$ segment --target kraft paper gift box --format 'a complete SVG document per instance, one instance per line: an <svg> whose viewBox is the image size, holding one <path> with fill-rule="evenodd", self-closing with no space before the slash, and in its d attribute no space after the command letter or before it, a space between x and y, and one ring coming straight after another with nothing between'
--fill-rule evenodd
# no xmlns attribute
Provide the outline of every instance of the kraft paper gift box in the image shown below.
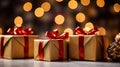
<svg viewBox="0 0 120 67"><path fill-rule="evenodd" d="M67 49L67 45L66 42L62 39L52 39L48 40L47 38L47 40L37 39L35 40L34 41L34 59L37 60L53 61L58 60L66 60L67 58L67 54L66 51L67 53L66 47Z"/></svg>
<svg viewBox="0 0 120 67"><path fill-rule="evenodd" d="M34 39L38 39L38 36L36 35L0 35L0 57L2 58L6 58L10 59L15 58L33 58L34 56Z"/></svg>
<svg viewBox="0 0 120 67"><path fill-rule="evenodd" d="M69 45L69 56L71 59L82 60L88 60L92 61L101 60L104 58L104 54L105 50L104 52L104 47L106 44L106 37L104 36L90 35L72 35L68 38L70 38Z"/></svg>

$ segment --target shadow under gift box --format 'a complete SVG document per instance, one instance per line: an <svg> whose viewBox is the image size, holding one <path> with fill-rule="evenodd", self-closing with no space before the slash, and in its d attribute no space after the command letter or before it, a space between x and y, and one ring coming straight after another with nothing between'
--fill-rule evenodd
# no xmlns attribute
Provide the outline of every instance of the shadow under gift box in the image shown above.
<svg viewBox="0 0 120 67"><path fill-rule="evenodd" d="M70 37L69 44L69 55L70 59L83 60L88 60L93 61L100 60L104 59L105 53L105 47L107 44L106 40L106 36L102 36L92 35L70 35L69 39Z"/></svg>
<svg viewBox="0 0 120 67"><path fill-rule="evenodd" d="M3 58L9 58L7 59L18 58L18 59L21 58L33 58L34 56L34 39L38 39L40 37L36 35L0 35L0 57Z"/></svg>
<svg viewBox="0 0 120 67"><path fill-rule="evenodd" d="M67 58L67 45L65 41L66 40L60 39L44 39L46 40L42 39L44 40L40 39L35 39L34 42L34 59L37 60L53 61L64 60L68 59Z"/></svg>

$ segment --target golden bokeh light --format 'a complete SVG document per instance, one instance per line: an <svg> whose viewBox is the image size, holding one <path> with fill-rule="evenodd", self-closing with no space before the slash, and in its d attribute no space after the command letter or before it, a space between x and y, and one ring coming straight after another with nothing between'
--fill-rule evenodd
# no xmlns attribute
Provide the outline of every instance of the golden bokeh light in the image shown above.
<svg viewBox="0 0 120 67"><path fill-rule="evenodd" d="M106 31L104 27L100 27L99 30L99 35L106 35Z"/></svg>
<svg viewBox="0 0 120 67"><path fill-rule="evenodd" d="M31 10L32 8L32 3L30 2L26 2L23 6L23 10L27 12Z"/></svg>
<svg viewBox="0 0 120 67"><path fill-rule="evenodd" d="M87 28L87 27L91 29L95 28L94 27L94 25L90 22L89 22L85 24L85 28Z"/></svg>
<svg viewBox="0 0 120 67"><path fill-rule="evenodd" d="M80 0L82 5L84 6L88 6L90 4L90 0Z"/></svg>
<svg viewBox="0 0 120 67"><path fill-rule="evenodd" d="M69 35L73 35L73 30L71 28L67 28L63 31L66 32L70 33L69 34Z"/></svg>
<svg viewBox="0 0 120 67"><path fill-rule="evenodd" d="M44 15L44 11L43 8L39 7L37 8L36 8L34 13L36 17L42 17Z"/></svg>
<svg viewBox="0 0 120 67"><path fill-rule="evenodd" d="M85 14L83 13L79 13L76 15L76 19L78 22L82 22L81 23L85 21Z"/></svg>
<svg viewBox="0 0 120 67"><path fill-rule="evenodd" d="M103 0L96 0L96 3L98 7L104 7L105 3L105 1Z"/></svg>
<svg viewBox="0 0 120 67"><path fill-rule="evenodd" d="M64 16L62 15L57 15L55 18L55 23L59 25L63 24L65 20Z"/></svg>
<svg viewBox="0 0 120 67"><path fill-rule="evenodd" d="M76 0L70 0L68 3L68 7L71 9L76 9L78 6L78 4Z"/></svg>
<svg viewBox="0 0 120 67"><path fill-rule="evenodd" d="M117 3L115 3L113 7L114 11L118 13L120 10L120 5Z"/></svg>
<svg viewBox="0 0 120 67"><path fill-rule="evenodd" d="M21 26L23 22L23 18L21 16L17 16L16 18L15 16L14 23L17 27L20 27Z"/></svg>
<svg viewBox="0 0 120 67"><path fill-rule="evenodd" d="M2 33L2 28L0 28L0 36Z"/></svg>
<svg viewBox="0 0 120 67"><path fill-rule="evenodd" d="M83 29L86 33L90 31L91 29L88 27L87 27L83 28Z"/></svg>
<svg viewBox="0 0 120 67"><path fill-rule="evenodd" d="M62 2L64 0L55 0L58 2Z"/></svg>
<svg viewBox="0 0 120 67"><path fill-rule="evenodd" d="M41 8L43 8L45 12L48 12L51 8L51 6L49 2L44 2L43 4L42 2Z"/></svg>

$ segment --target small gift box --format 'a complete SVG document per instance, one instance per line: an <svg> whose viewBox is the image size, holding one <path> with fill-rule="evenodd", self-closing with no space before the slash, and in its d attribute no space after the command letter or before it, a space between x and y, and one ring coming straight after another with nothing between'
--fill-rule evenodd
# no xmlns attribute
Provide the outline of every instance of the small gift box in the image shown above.
<svg viewBox="0 0 120 67"><path fill-rule="evenodd" d="M34 59L37 60L54 61L57 60L63 60L67 59L67 45L65 39L66 38L68 38L68 33L65 34L61 36L59 36L57 31L52 31L52 33L48 32L47 32L46 36L50 38L51 39L38 39L34 40Z"/></svg>
<svg viewBox="0 0 120 67"><path fill-rule="evenodd" d="M98 30L97 29L97 28L92 29L92 31L90 31L87 33L86 33L81 29L78 27L77 29L76 27L75 33L78 35L70 35L69 38L70 39L69 44L69 55L70 59L83 60L92 60L90 61L102 60L104 57L104 47L106 44L106 36L94 35L95 34L96 34Z"/></svg>
<svg viewBox="0 0 120 67"><path fill-rule="evenodd" d="M27 31L26 34L27 35L0 35L0 57L2 58L6 58L10 59L15 58L30 58L34 57L34 39L38 39L38 36L36 35L29 35L30 32L29 30L29 34ZM14 33L18 34L18 32L14 32ZM8 31L11 33L12 33L12 32ZM21 31L20 29L19 31Z"/></svg>

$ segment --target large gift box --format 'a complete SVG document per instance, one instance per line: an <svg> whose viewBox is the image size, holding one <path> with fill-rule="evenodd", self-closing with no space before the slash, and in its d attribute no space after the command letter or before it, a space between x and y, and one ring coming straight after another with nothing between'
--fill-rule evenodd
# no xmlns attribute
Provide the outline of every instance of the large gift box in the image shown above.
<svg viewBox="0 0 120 67"><path fill-rule="evenodd" d="M69 56L71 59L82 60L89 60L93 61L100 60L104 58L104 54L105 50L104 52L104 47L106 44L106 36L91 35L70 35L69 39L70 37L69 46Z"/></svg>
<svg viewBox="0 0 120 67"><path fill-rule="evenodd" d="M38 36L36 35L0 35L0 57L2 58L6 58L10 59L15 58L30 58L34 57L34 39L38 39Z"/></svg>
<svg viewBox="0 0 120 67"><path fill-rule="evenodd" d="M34 59L37 60L53 61L58 60L63 60L67 59L67 53L65 52L67 52L66 48L67 48L66 42L62 39L45 39L47 40L41 39L38 39L34 40Z"/></svg>

